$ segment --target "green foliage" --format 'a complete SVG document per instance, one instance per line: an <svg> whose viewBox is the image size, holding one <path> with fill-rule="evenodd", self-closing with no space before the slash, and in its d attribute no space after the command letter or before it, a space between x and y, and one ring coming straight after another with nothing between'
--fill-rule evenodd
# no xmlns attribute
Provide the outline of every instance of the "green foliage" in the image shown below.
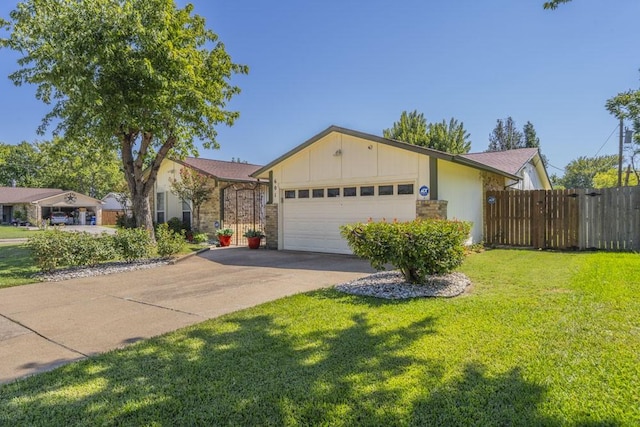
<svg viewBox="0 0 640 427"><path fill-rule="evenodd" d="M136 222L134 217L130 215L119 213L116 217L116 226L119 228L136 228Z"/></svg>
<svg viewBox="0 0 640 427"><path fill-rule="evenodd" d="M224 228L216 230L216 234L219 236L223 235L226 236L231 236L234 234L234 230L230 228Z"/></svg>
<svg viewBox="0 0 640 427"><path fill-rule="evenodd" d="M605 188L616 187L618 183L618 173L617 169L609 169L608 171L600 172L596 173L593 178L593 188ZM634 186L638 185L638 178L637 174L632 171L628 169L622 170L622 186Z"/></svg>
<svg viewBox="0 0 640 427"><path fill-rule="evenodd" d="M16 85L31 84L36 85L36 97L52 107L39 129L42 133L53 122L58 123L54 133L79 141L86 139L100 142L106 150L119 151L132 200L132 207L139 225L152 231L152 220L148 203L162 160L172 154L179 157L196 152L195 139L205 148L216 148L217 124L232 125L238 116L237 112L226 110L228 103L240 90L229 81L234 74L248 72L248 68L233 62L215 33L207 28L202 17L193 13L193 5L179 9L172 0L85 0L81 1L37 0L23 0L11 12L9 21L0 23L9 36L0 40L0 47L11 49L22 55L18 63L21 68L9 76Z"/></svg>
<svg viewBox="0 0 640 427"><path fill-rule="evenodd" d="M405 111L402 112L399 121L394 123L391 128L383 130L383 136L386 138L393 139L420 146L427 146L428 141L429 139L427 134L428 126L424 114L415 110L409 113Z"/></svg>
<svg viewBox="0 0 640 427"><path fill-rule="evenodd" d="M69 265L76 266L94 266L100 263L113 260L117 255L112 236L105 233L99 236L97 236L84 232L82 233L67 233L73 237L68 241L72 245L69 251L71 257Z"/></svg>
<svg viewBox="0 0 640 427"><path fill-rule="evenodd" d="M463 123L451 118L448 124L444 119L442 122L429 124L428 131L428 135L429 141L426 147L447 152L453 154L461 154L468 153L471 148L470 134L464 128Z"/></svg>
<svg viewBox="0 0 640 427"><path fill-rule="evenodd" d="M350 224L341 227L341 234L347 241L354 254L368 260L374 269L383 270L386 264L391 264L402 272L406 280L412 283L424 283L428 275L449 273L463 262L464 254L464 243L469 236L471 224L467 222L440 220L416 220L411 222L397 223L377 222Z"/></svg>
<svg viewBox="0 0 640 427"><path fill-rule="evenodd" d="M432 123L428 124L423 114L415 110L409 113L403 110L399 121L394 123L391 128L383 130L383 137L405 142L412 144L455 154L468 153L471 147L470 135L464 128L463 123L451 118L448 124L445 120L438 123Z"/></svg>
<svg viewBox="0 0 640 427"><path fill-rule="evenodd" d="M171 217L167 222L168 228L172 231L176 233L180 233L184 230L186 231L183 223L181 219L177 217Z"/></svg>
<svg viewBox="0 0 640 427"><path fill-rule="evenodd" d="M489 146L487 151L503 151L520 148L524 148L524 134L518 130L515 122L512 117L508 116L504 121L501 119L497 119L496 127L493 130L489 137Z"/></svg>
<svg viewBox="0 0 640 427"><path fill-rule="evenodd" d="M59 188L76 191L97 198L101 198L118 186L124 178L121 168L121 163L116 152L88 139L74 140L67 138L54 138L53 140L41 142L37 144L40 153L42 166L40 173L43 187Z"/></svg>
<svg viewBox="0 0 640 427"><path fill-rule="evenodd" d="M260 238L264 237L264 235L261 230L249 229L242 235L245 237L249 238L256 237L260 237Z"/></svg>
<svg viewBox="0 0 640 427"><path fill-rule="evenodd" d="M618 162L618 155L603 155L605 156L593 157L591 158L582 156L570 162L565 168L565 172L562 178L558 179L558 184L566 188L595 188L594 177L600 173L606 173L616 166ZM617 184L617 175L616 182Z"/></svg>
<svg viewBox="0 0 640 427"><path fill-rule="evenodd" d="M28 243L33 258L39 268L43 271L52 271L59 267L78 266L92 266L116 258L116 252L112 237L104 233L98 237L87 233L71 233L54 229L41 232L29 238Z"/></svg>
<svg viewBox="0 0 640 427"><path fill-rule="evenodd" d="M42 158L41 154L36 147L26 142L22 142L16 145L0 144L0 186L11 186L14 184L19 187L44 187L42 176Z"/></svg>
<svg viewBox="0 0 640 427"><path fill-rule="evenodd" d="M561 4L569 2L573 0L550 0L552 1L548 1L543 4L544 9L555 9Z"/></svg>
<svg viewBox="0 0 640 427"><path fill-rule="evenodd" d="M194 243L199 244L207 242L209 239L208 235L205 233L194 233L192 238Z"/></svg>
<svg viewBox="0 0 640 427"><path fill-rule="evenodd" d="M147 258L151 255L153 247L153 241L148 231L143 228L135 228L131 229L118 229L114 237L114 242L118 255L128 262L131 262L137 259Z"/></svg>
<svg viewBox="0 0 640 427"><path fill-rule="evenodd" d="M180 180L171 180L171 192L184 201L188 201L191 205L194 212L195 228L200 229L200 210L202 205L212 197L212 192L208 185L209 179L204 175L193 169L184 167L180 171Z"/></svg>
<svg viewBox="0 0 640 427"><path fill-rule="evenodd" d="M185 238L185 232L183 229L178 233L171 229L167 223L157 225L156 230L157 254L163 257L167 257L178 253L182 251L186 245Z"/></svg>

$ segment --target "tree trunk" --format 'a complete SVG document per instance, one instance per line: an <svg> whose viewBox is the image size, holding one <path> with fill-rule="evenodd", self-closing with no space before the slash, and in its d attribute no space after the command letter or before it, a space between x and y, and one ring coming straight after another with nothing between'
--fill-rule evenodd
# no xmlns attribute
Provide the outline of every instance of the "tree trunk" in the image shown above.
<svg viewBox="0 0 640 427"><path fill-rule="evenodd" d="M148 195L141 194L140 192L135 193L133 191L131 195L132 201L132 208L137 227L142 227L152 232L153 230L153 222L152 213L149 201Z"/></svg>

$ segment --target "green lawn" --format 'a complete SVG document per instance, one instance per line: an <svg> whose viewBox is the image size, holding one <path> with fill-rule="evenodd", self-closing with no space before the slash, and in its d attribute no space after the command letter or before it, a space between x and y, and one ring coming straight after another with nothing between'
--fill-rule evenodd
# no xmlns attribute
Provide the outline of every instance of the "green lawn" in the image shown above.
<svg viewBox="0 0 640 427"><path fill-rule="evenodd" d="M0 419L6 425L368 425L479 425L585 426L640 425L640 256L635 254L565 253L507 250L495 250L469 256L462 269L475 282L469 294L452 299L420 299L396 302L346 295L330 290L301 294L213 320L53 371L0 387Z"/></svg>
<svg viewBox="0 0 640 427"><path fill-rule="evenodd" d="M2 244L0 247L0 288L26 284L34 282L33 275L39 271L34 265L30 255L30 251L25 244Z"/></svg>
<svg viewBox="0 0 640 427"><path fill-rule="evenodd" d="M0 239L9 239L24 238L28 238L40 232L40 230L30 230L25 227L16 227L8 225L0 225Z"/></svg>

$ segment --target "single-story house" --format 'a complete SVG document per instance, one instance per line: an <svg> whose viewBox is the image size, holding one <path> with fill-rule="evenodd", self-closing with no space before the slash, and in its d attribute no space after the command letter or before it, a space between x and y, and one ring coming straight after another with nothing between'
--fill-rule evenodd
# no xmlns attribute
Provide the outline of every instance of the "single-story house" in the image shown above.
<svg viewBox="0 0 640 427"><path fill-rule="evenodd" d="M53 212L64 212L68 217L69 222L83 225L93 223L102 225L102 201L73 191L46 188L0 187L0 209L2 213L2 224L27 222L34 225L39 225L45 220L49 219Z"/></svg>
<svg viewBox="0 0 640 427"><path fill-rule="evenodd" d="M132 213L132 204L130 198L124 193L110 192L102 198L103 205L102 214L102 225L116 225L118 216L122 215L126 215L130 216Z"/></svg>
<svg viewBox="0 0 640 427"><path fill-rule="evenodd" d="M522 188L550 189L551 185L538 153L528 149L475 155L455 155L336 126L331 126L253 173L253 178L270 181L268 202L266 207L267 223L267 247L280 249L340 253L351 253L339 230L340 225L371 220L404 221L420 218L436 217L469 221L473 222L470 243L483 241L483 209L486 190L517 188L524 181Z"/></svg>
<svg viewBox="0 0 640 427"><path fill-rule="evenodd" d="M178 218L186 225L192 226L192 215L193 207L190 200L182 200L171 191L171 182L180 180L180 170L185 167L198 172L206 177L212 197L200 207L200 231L207 233L212 237L218 228L232 228L235 232L233 242L237 244L244 244L243 233L249 229L265 229L265 208L268 184L260 179L250 176L263 166L237 162L187 157L183 159L164 159L158 172L154 193L151 197L154 219L158 223L166 222L172 218Z"/></svg>

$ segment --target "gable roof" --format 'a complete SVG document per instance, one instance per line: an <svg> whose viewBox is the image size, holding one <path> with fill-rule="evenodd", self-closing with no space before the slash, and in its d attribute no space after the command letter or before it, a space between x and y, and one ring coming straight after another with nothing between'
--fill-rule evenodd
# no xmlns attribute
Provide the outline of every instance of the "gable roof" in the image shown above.
<svg viewBox="0 0 640 427"><path fill-rule="evenodd" d="M187 157L182 160L172 160L178 163L196 170L210 176L221 180L241 182L257 182L258 180L251 175L262 166L244 163L207 159L201 158Z"/></svg>
<svg viewBox="0 0 640 427"><path fill-rule="evenodd" d="M403 142L332 125L323 131L261 168L252 173L252 177L256 177L264 173L276 165L304 149L333 132L341 133L347 135L371 141L440 159L468 166L473 168L498 174L517 181L522 178L512 173L481 162L474 159L448 153Z"/></svg>
<svg viewBox="0 0 640 427"><path fill-rule="evenodd" d="M68 192L60 189L44 188L7 187L0 187L0 204L30 203L65 193Z"/></svg>
<svg viewBox="0 0 640 427"><path fill-rule="evenodd" d="M461 156L504 171L515 175L530 161L538 154L538 148L521 148L506 151L502 151L462 154Z"/></svg>

